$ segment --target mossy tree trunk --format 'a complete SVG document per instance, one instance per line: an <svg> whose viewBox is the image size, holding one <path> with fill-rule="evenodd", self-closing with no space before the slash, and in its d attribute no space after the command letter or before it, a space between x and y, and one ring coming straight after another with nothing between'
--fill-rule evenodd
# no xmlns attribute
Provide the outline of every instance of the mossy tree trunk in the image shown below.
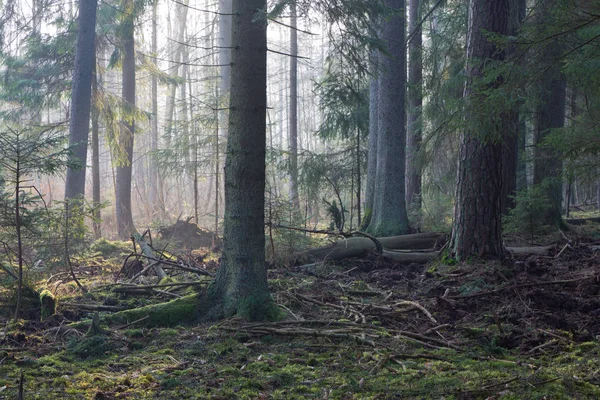
<svg viewBox="0 0 600 400"><path fill-rule="evenodd" d="M253 320L266 318L274 308L268 289L265 262L265 245L264 222L266 130L266 53L267 49L266 34L266 0L233 0L233 15L231 80L229 130L226 156L225 175L225 204L223 249L221 266L201 305L206 317L214 319L236 315Z"/></svg>
<svg viewBox="0 0 600 400"><path fill-rule="evenodd" d="M508 34L508 24L510 0L472 0L470 7L469 18L465 96L467 107L468 124L461 136L460 142L456 200L450 249L456 259L463 261L469 258L501 258L503 254L501 231L502 162L503 112L492 105L486 107L487 93L503 83L501 75L490 84L481 82L487 66L504 60L505 52L487 38L489 33L503 35Z"/></svg>

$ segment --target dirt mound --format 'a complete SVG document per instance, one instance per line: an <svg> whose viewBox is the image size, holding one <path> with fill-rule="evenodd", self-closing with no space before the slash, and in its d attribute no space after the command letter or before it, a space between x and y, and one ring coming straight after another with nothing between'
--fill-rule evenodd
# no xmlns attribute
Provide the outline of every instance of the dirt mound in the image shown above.
<svg viewBox="0 0 600 400"><path fill-rule="evenodd" d="M160 228L158 232L161 239L175 243L179 247L190 249L206 248L221 247L221 239L218 238L214 239L214 233L206 229L200 227L194 223L190 222L192 218L189 218L185 221L179 220L174 224Z"/></svg>

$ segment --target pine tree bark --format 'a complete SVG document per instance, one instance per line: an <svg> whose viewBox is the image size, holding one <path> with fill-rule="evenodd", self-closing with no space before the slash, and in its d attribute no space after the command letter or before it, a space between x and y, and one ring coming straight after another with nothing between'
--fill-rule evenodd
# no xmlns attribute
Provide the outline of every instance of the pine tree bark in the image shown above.
<svg viewBox="0 0 600 400"><path fill-rule="evenodd" d="M229 133L227 147L225 173L225 205L223 250L221 266L214 281L208 290L207 299L201 307L213 307L204 311L209 319L228 317L235 314L248 319L261 319L269 317L273 306L268 289L265 262L264 208L265 194L266 118L266 49L266 0L233 0L234 21L232 38L234 51L232 55Z"/></svg>
<svg viewBox="0 0 600 400"><path fill-rule="evenodd" d="M405 175L406 163L405 152L406 140L405 115L406 70L404 0L384 0L385 5L390 11L390 15L383 19L381 26L381 40L385 43L388 54L380 55L378 62L380 67L379 83L377 164L372 215L367 231L375 236L392 236L404 234L410 231L405 202Z"/></svg>
<svg viewBox="0 0 600 400"><path fill-rule="evenodd" d="M71 104L69 131L69 145L73 150L72 159L77 161L80 166L78 169L68 168L66 178L65 199L74 199L83 200L85 192L86 168L91 106L91 92L93 69L95 61L95 35L97 0L80 0L79 7L78 31L76 49Z"/></svg>
<svg viewBox="0 0 600 400"><path fill-rule="evenodd" d="M543 144L545 139L553 129L563 128L565 120L566 94L566 77L561 71L560 60L563 50L558 40L552 39L544 42L539 55L539 65L543 65L538 87L539 96L536 108L534 124L534 134L535 154L533 184L542 186L552 206L543 218L545 224L552 226L560 226L562 222L561 210L562 198L562 163L560 155L557 151L548 147ZM538 8L537 22L541 30L551 19L552 6L556 4L556 0L544 0L539 3Z"/></svg>
<svg viewBox="0 0 600 400"><path fill-rule="evenodd" d="M120 145L124 152L125 160L121 160L116 169L116 214L118 235L121 240L128 240L135 231L135 227L133 222L131 198L133 155L133 151L135 127L135 121L133 115L136 103L136 87L134 29L134 16L130 14L123 23L123 35L121 39L123 48L122 73L122 98L125 105L126 118L121 123L121 129L119 139Z"/></svg>
<svg viewBox="0 0 600 400"><path fill-rule="evenodd" d="M408 207L421 208L421 179L420 150L422 138L422 43L422 30L419 24L421 20L421 12L422 0L409 0L409 27L408 31L411 36L409 43L408 99L407 120L407 152L406 156L407 160L406 167L406 203Z"/></svg>
<svg viewBox="0 0 600 400"><path fill-rule="evenodd" d="M153 156L158 149L158 79L156 74L152 74L151 91L151 103L152 110L150 148L152 154L149 159L148 201L152 215L156 211L159 203L160 194L159 189L159 179L158 170ZM151 41L152 63L157 67L157 61L156 57L158 52L158 40L157 23L158 15L157 11L158 7L158 0L154 0L152 4L152 32Z"/></svg>
<svg viewBox="0 0 600 400"><path fill-rule="evenodd" d="M99 208L101 201L100 173L99 132L99 120L100 114L96 102L98 95L98 73L96 63L94 63L94 70L92 84L92 108L91 112L92 128L92 137L91 141L92 153L92 200L94 208L93 221L93 228L95 237L100 238L102 234L101 229L101 212Z"/></svg>
<svg viewBox="0 0 600 400"><path fill-rule="evenodd" d="M453 255L457 260L462 261L472 258L502 258L504 252L501 235L502 143L496 139L502 137L503 122L500 111L493 109L479 109L486 100L486 92L503 83L501 76L493 84L482 84L480 80L486 71L486 64L504 60L505 52L488 39L488 33L503 35L508 34L509 0L472 0L470 4L466 70L467 78L464 95L467 105L467 113L468 129L461 134L460 142L456 200L450 248Z"/></svg>

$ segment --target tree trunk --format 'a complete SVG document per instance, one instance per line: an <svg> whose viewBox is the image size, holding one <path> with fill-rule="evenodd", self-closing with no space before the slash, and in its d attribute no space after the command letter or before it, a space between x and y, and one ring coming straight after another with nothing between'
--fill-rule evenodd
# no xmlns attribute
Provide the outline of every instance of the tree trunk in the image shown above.
<svg viewBox="0 0 600 400"><path fill-rule="evenodd" d="M519 109L521 104L518 102L511 107L504 119L506 122L503 143L504 141L502 163L503 170L502 195L502 214L505 215L514 207L514 198L517 188L517 180L518 170L520 114ZM509 21L509 30L508 34L513 37L516 37L518 33L525 15L525 0L510 0ZM508 46L507 58L517 58L517 49L515 45Z"/></svg>
<svg viewBox="0 0 600 400"><path fill-rule="evenodd" d="M158 79L156 74L152 74L151 91L152 112L151 121L151 131L150 146L151 154L149 158L148 184L149 186L148 195L148 199L151 215L153 216L159 203L160 194L158 190L159 186L158 183L159 179L158 175L158 171L154 157L158 147ZM151 41L152 63L156 68L157 64L156 56L158 52L157 37L157 24L158 16L157 12L158 4L158 0L154 0L152 6L152 34Z"/></svg>
<svg viewBox="0 0 600 400"><path fill-rule="evenodd" d="M295 0L290 3L290 81L289 124L289 144L290 176L290 196L294 213L297 214L299 210L298 183L298 78L297 74L298 70L298 57L297 18L297 6Z"/></svg>
<svg viewBox="0 0 600 400"><path fill-rule="evenodd" d="M404 0L384 0L385 5L389 8L391 14L384 19L381 25L381 38L387 48L388 54L380 56L378 61L380 66L379 87L378 121L377 166L372 215L367 231L376 236L391 236L408 233L410 229L406 210L405 195L405 175L406 161L405 157L406 135L405 125L406 119L405 108L406 78L405 29L404 24L405 20L403 11L404 5Z"/></svg>
<svg viewBox="0 0 600 400"><path fill-rule="evenodd" d="M472 257L479 258L503 258L503 250L501 227L502 143L498 143L503 134L502 112L489 106L484 110L480 110L487 100L485 92L493 89L502 83L502 77L498 77L495 83L483 85L481 79L485 72L486 61L490 59L497 61L503 61L506 53L488 40L488 33L503 35L508 34L509 5L511 0L472 0L470 5L468 34L465 97L467 107L468 129L461 134L460 144L456 199L450 248L453 255L460 262Z"/></svg>
<svg viewBox="0 0 600 400"><path fill-rule="evenodd" d="M557 151L544 145L543 142L553 129L563 128L565 120L566 92L566 79L561 70L561 65L559 61L563 51L559 41L555 39L544 41L538 62L542 71L538 84L539 96L536 109L534 122L535 128L534 132L535 156L533 181L535 185L544 185L545 192L551 204L550 210L543 218L546 225L556 226L562 224L561 212L562 194L562 161ZM537 22L542 30L548 24L551 17L551 7L556 4L556 0L542 0L539 5L539 13L537 17Z"/></svg>
<svg viewBox="0 0 600 400"><path fill-rule="evenodd" d="M94 62L94 71L92 85L92 108L91 112L92 128L92 137L91 141L92 153L92 200L94 208L93 219L93 227L95 238L101 238L101 212L99 208L101 201L100 172L99 133L99 120L100 114L96 103L98 96L98 75L96 65Z"/></svg>
<svg viewBox="0 0 600 400"><path fill-rule="evenodd" d="M118 235L121 240L127 240L131 235L135 233L135 227L133 222L131 197L133 153L135 123L133 115L135 110L136 98L135 48L134 41L134 17L130 14L123 23L123 35L121 39L123 48L122 75L122 97L124 104L126 117L121 123L121 129L119 140L121 146L124 151L126 159L121 161L116 168L116 217L117 221Z"/></svg>
<svg viewBox="0 0 600 400"><path fill-rule="evenodd" d="M365 210L365 217L363 223L364 226L368 226L372 215L377 165L377 148L378 126L378 109L379 95L378 97L379 87L378 70L377 63L378 53L374 50L371 55L372 60L369 93L369 125L368 148L367 181L366 187Z"/></svg>
<svg viewBox="0 0 600 400"><path fill-rule="evenodd" d="M81 168L67 168L65 192L65 199L74 199L83 200L85 193L86 167L91 105L91 90L93 69L95 61L95 35L97 0L80 0L79 9L78 31L76 49L71 104L69 132L69 145L73 150L72 159L79 164Z"/></svg>
<svg viewBox="0 0 600 400"><path fill-rule="evenodd" d="M248 319L262 319L276 316L275 308L270 297L267 281L265 261L264 208L265 192L266 118L266 51L267 47L266 36L267 22L265 18L267 0L233 0L234 21L232 38L233 42L231 77L230 112L225 174L225 200L224 239L221 266L213 283L209 288L206 301L203 307L212 307L206 316L213 319L231 316L235 314Z"/></svg>
<svg viewBox="0 0 600 400"><path fill-rule="evenodd" d="M408 31L411 36L409 43L409 61L408 84L407 134L406 193L406 203L408 207L421 208L421 182L420 149L422 137L422 43L422 30L419 24L421 20L421 0L410 0L409 5L409 27Z"/></svg>

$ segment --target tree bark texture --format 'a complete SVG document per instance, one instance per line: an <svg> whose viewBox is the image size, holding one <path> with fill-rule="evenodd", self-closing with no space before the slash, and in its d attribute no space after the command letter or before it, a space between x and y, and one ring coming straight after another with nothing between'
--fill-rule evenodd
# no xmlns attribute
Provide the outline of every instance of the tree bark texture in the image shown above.
<svg viewBox="0 0 600 400"><path fill-rule="evenodd" d="M467 104L468 129L461 134L455 210L450 248L453 256L461 262L471 257L482 258L502 258L503 252L501 229L502 143L496 139L502 136L503 123L501 113L493 109L479 109L486 99L484 92L502 83L500 77L492 86L484 84L481 92L477 89L482 85L479 80L485 72L486 63L504 60L505 53L486 37L489 32L505 36L508 31L509 5L510 0L471 0L469 12L469 27L468 31L465 97Z"/></svg>
<svg viewBox="0 0 600 400"><path fill-rule="evenodd" d="M299 213L298 176L298 57L297 14L297 6L295 1L291 1L290 6L290 77L289 128L289 133L290 187L290 196L294 213Z"/></svg>
<svg viewBox="0 0 600 400"><path fill-rule="evenodd" d="M409 43L408 97L407 120L406 181L406 203L408 207L421 208L421 177L420 150L422 138L422 51L423 42L422 39L422 30L419 24L421 20L421 14L422 0L409 0L409 27L408 31L411 36Z"/></svg>
<svg viewBox="0 0 600 400"><path fill-rule="evenodd" d="M100 170L100 159L99 136L99 120L100 114L96 103L98 95L98 75L96 65L94 62L94 70L92 84L92 108L91 112L92 132L91 146L92 148L92 200L94 208L93 221L93 227L95 238L101 238L101 210L98 208L101 203Z"/></svg>
<svg viewBox="0 0 600 400"><path fill-rule="evenodd" d="M223 249L221 266L208 293L208 303L217 306L209 312L208 318L220 318L237 314L250 319L261 319L259 308L270 302L270 297L267 282L265 261L264 208L265 192L266 118L266 54L267 46L266 37L265 0L233 0L233 49L232 56L229 131L226 156L225 175L225 204Z"/></svg>
<svg viewBox="0 0 600 400"><path fill-rule="evenodd" d="M160 199L158 170L153 156L158 149L158 77L153 73L151 85L151 103L152 110L151 125L150 149L152 154L149 159L148 187L149 185L148 196L149 205L152 215L157 210ZM152 4L152 25L151 48L152 55L156 56L158 52L158 30L157 25L158 15L157 11L158 5L158 0L154 0ZM154 57L152 63L157 67L157 61Z"/></svg>
<svg viewBox="0 0 600 400"><path fill-rule="evenodd" d="M371 73L369 91L369 126L368 149L367 179L365 205L365 218L364 223L368 226L373 208L373 202L375 187L375 182L377 167L377 148L378 126L378 104L379 98L378 94L379 88L378 72L377 61L378 55L375 50L371 55L372 60Z"/></svg>
<svg viewBox="0 0 600 400"><path fill-rule="evenodd" d="M562 195L562 163L559 152L544 145L543 142L553 129L563 128L565 120L566 92L566 77L561 71L560 59L563 50L558 40L553 39L544 41L537 64L541 65L542 71L538 85L539 96L536 108L534 126L534 133L535 155L533 181L534 185L544 185L546 194L551 203L551 207L548 213L544 216L545 224L556 226L562 223L561 211ZM542 30L551 18L551 7L555 4L555 0L543 0L539 3L537 21Z"/></svg>
<svg viewBox="0 0 600 400"><path fill-rule="evenodd" d="M372 215L367 231L373 235L378 236L391 236L408 233L410 229L406 210L405 195L405 174L406 160L405 156L406 136L405 124L406 70L404 1L400 0L385 0L385 4L392 13L382 21L380 31L382 40L387 48L388 54L380 56L378 61L380 68L379 85L377 163Z"/></svg>
<svg viewBox="0 0 600 400"><path fill-rule="evenodd" d="M122 98L125 105L125 113L128 114L121 123L121 129L119 139L120 144L124 152L126 159L121 161L116 168L116 217L117 221L118 235L121 240L127 240L135 231L135 227L133 222L131 197L133 153L135 123L133 115L135 109L136 99L135 47L134 42L134 20L133 15L128 15L124 23L122 41L123 50L122 73Z"/></svg>
<svg viewBox="0 0 600 400"><path fill-rule="evenodd" d="M95 61L95 33L97 0L80 0L79 5L78 31L76 49L70 113L71 117L69 127L69 144L73 150L72 158L80 164L80 169L68 168L66 178L65 199L83 199L85 194L86 167L90 119L92 74Z"/></svg>

